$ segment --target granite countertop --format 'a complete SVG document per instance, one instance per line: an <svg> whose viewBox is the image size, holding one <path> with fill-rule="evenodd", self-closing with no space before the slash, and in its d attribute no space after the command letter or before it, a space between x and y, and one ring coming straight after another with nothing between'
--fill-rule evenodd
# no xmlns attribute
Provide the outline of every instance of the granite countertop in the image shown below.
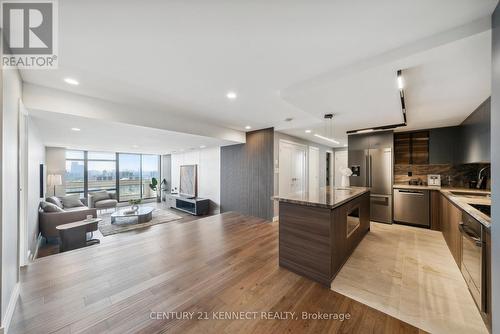
<svg viewBox="0 0 500 334"><path fill-rule="evenodd" d="M321 187L318 193L291 194L283 196L275 196L274 199L280 202L304 205L332 209L342 205L357 197L370 191L370 188L362 187Z"/></svg>
<svg viewBox="0 0 500 334"><path fill-rule="evenodd" d="M478 194L491 195L491 191L477 189L463 188L428 186L418 186L403 184L394 184L392 188L399 189L412 189L435 190L439 191L458 207L469 214L487 228L491 228L491 218L477 209L471 206L471 204L491 205L491 197L484 196L484 197L467 196L468 193L473 194ZM459 192L465 194L455 194L452 192Z"/></svg>

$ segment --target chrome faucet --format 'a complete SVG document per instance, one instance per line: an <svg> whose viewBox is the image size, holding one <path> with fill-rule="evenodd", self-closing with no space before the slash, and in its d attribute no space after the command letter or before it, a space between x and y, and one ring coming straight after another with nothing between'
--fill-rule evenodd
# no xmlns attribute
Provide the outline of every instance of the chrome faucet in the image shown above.
<svg viewBox="0 0 500 334"><path fill-rule="evenodd" d="M482 182L482 177L483 179L482 173L487 169L491 167L489 166L485 166L487 167L484 167L479 171L478 176L476 188L479 189L480 189Z"/></svg>

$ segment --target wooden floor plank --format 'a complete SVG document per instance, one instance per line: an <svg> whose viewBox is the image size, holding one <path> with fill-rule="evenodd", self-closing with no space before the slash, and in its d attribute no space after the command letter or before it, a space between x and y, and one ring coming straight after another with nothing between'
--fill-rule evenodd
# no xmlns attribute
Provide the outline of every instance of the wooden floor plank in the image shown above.
<svg viewBox="0 0 500 334"><path fill-rule="evenodd" d="M31 264L21 271L21 297L16 307L9 333L200 333L274 333L278 332L315 333L325 332L336 333L419 333L418 329L321 286L278 266L278 225L258 218L245 216L235 213L227 213L204 218L157 225L140 232L134 231L106 237L99 245L42 258ZM352 318L344 321L304 319L300 318L301 312L316 313L349 312ZM195 319L153 319L150 312L194 312ZM218 320L214 316L221 312L254 312L258 315L253 319L234 319ZM265 320L262 312L277 314L281 312L295 312L297 319ZM196 319L198 312L207 312L209 319Z"/></svg>

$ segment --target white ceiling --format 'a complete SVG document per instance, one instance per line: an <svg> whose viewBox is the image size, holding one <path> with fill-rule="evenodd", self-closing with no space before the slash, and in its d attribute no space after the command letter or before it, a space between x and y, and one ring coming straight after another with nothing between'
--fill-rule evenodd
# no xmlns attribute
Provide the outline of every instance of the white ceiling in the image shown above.
<svg viewBox="0 0 500 334"><path fill-rule="evenodd" d="M464 0L300 1L121 1L59 0L59 69L48 71L22 71L23 80L27 82L130 105L141 106L145 118L149 110L162 110L166 116L179 115L241 131L248 124L255 129L273 126L285 132L306 137L303 130L308 127L321 129L321 115L328 111L338 113L336 137L345 140L345 129L391 123L400 119L400 108L394 86L395 66L407 65L409 115L410 127L455 123L485 95L486 66L481 66L478 74L473 73L487 49L486 37L468 41L468 37L481 32L473 30L456 38L422 48L412 48L411 44L490 15L499 0ZM406 53L358 70L353 65L406 46ZM449 96L438 96L428 80L442 80L441 87L450 85ZM81 81L79 86L69 86L62 81L67 76ZM224 95L230 90L236 91L239 97L231 102ZM351 68L343 76L342 80L332 75L344 68ZM455 93L473 90L457 101ZM465 44L455 48L450 45L466 38ZM478 46L476 50L463 54L472 46ZM417 55L429 51L428 58ZM294 118L290 123L283 120L289 117Z"/></svg>
<svg viewBox="0 0 500 334"><path fill-rule="evenodd" d="M384 125L399 124L403 122L399 92L397 87L396 72L401 68L404 81L408 126L399 128L400 131L458 125L491 94L491 31L487 30L422 52L414 53L409 56L390 61L364 70L354 71L346 75L322 78L320 83L309 82L287 96L287 100L298 107L320 117L325 113L334 113L334 136L344 138L346 131ZM303 135L306 128L316 128L312 125L283 131L291 135ZM322 125L315 129L322 133Z"/></svg>
<svg viewBox="0 0 500 334"><path fill-rule="evenodd" d="M119 152L163 154L176 153L192 150L199 150L204 148L228 145L232 142L206 137L132 125L57 113L34 110L30 110L30 118L36 126L43 141L46 146L63 147L74 149ZM77 128L81 131L73 131L72 128Z"/></svg>

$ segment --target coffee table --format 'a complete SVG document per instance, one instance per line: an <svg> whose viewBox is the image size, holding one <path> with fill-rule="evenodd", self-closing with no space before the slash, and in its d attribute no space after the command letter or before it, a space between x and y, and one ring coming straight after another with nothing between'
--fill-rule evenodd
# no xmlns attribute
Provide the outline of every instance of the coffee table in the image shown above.
<svg viewBox="0 0 500 334"><path fill-rule="evenodd" d="M148 222L152 220L152 213L155 209L151 207L139 207L136 211L132 212L126 212L131 210L130 208L122 209L115 212L111 214L111 224L113 224L117 223L117 219L130 218L137 217L137 222L138 224Z"/></svg>

